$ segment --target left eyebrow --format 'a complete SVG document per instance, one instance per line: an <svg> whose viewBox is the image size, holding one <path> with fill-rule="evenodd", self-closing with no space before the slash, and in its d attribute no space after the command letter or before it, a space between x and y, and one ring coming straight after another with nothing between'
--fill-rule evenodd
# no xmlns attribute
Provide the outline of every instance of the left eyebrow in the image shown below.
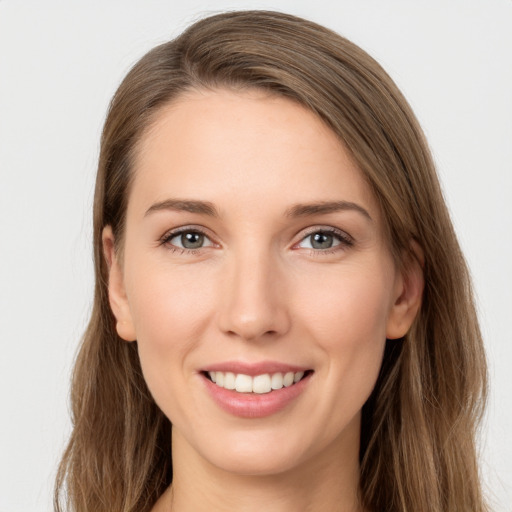
<svg viewBox="0 0 512 512"><path fill-rule="evenodd" d="M154 204L145 212L145 216L157 211L165 210L182 211L206 215L214 217L219 217L219 214L215 207L212 203L205 201L192 200L174 199L168 199Z"/></svg>
<svg viewBox="0 0 512 512"><path fill-rule="evenodd" d="M373 222L372 218L366 209L356 203L345 201L326 201L328 202L323 202L304 204L296 204L286 210L285 215L289 217L300 217L317 215L333 213L341 211L354 211L359 213L369 220Z"/></svg>

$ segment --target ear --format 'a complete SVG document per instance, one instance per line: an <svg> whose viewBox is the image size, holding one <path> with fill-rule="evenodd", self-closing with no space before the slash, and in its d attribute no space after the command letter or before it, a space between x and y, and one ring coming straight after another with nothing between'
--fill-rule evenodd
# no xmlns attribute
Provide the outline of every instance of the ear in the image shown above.
<svg viewBox="0 0 512 512"><path fill-rule="evenodd" d="M397 277L395 284L394 302L389 315L386 332L387 339L395 339L402 338L407 333L413 322L421 306L424 287L424 256L423 251L419 244L415 241L411 239L411 244L410 251L406 257L402 271Z"/></svg>
<svg viewBox="0 0 512 512"><path fill-rule="evenodd" d="M115 248L115 241L111 226L107 226L103 229L102 236L103 252L109 271L108 283L109 301L111 308L116 319L116 329L119 336L126 341L134 341L136 338L134 325L127 297L125 290L123 272Z"/></svg>

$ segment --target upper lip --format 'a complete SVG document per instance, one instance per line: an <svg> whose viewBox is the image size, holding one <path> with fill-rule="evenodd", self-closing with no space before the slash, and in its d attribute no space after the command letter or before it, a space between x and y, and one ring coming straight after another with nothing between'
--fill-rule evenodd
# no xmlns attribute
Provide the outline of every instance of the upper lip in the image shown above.
<svg viewBox="0 0 512 512"><path fill-rule="evenodd" d="M201 371L208 372L213 372L217 371L224 372L231 372L235 374L244 374L249 376L253 376L267 374L307 371L311 368L274 361L251 362L253 363L238 361L224 361L226 362L215 363L202 368Z"/></svg>

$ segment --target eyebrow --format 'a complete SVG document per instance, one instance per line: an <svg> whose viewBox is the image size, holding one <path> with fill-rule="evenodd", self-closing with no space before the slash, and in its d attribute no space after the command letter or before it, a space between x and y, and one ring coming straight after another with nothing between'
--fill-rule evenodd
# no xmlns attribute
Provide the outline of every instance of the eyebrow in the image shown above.
<svg viewBox="0 0 512 512"><path fill-rule="evenodd" d="M168 199L154 204L145 212L145 216L157 211L166 210L183 211L211 216L214 217L219 217L219 213L213 204L207 201L172 199Z"/></svg>
<svg viewBox="0 0 512 512"><path fill-rule="evenodd" d="M373 220L368 211L357 203L345 201L328 201L323 202L304 204L297 204L287 209L286 216L291 217L301 217L326 214L342 211L354 211L359 213L371 221Z"/></svg>
<svg viewBox="0 0 512 512"><path fill-rule="evenodd" d="M341 211L355 211L361 214L369 220L374 221L366 209L356 203L345 201L326 201L306 204L297 204L292 206L286 210L285 216L294 218L333 213ZM168 199L163 201L155 203L145 212L145 216L157 211L166 210L183 211L215 217L219 218L219 213L213 203L207 201L175 199Z"/></svg>

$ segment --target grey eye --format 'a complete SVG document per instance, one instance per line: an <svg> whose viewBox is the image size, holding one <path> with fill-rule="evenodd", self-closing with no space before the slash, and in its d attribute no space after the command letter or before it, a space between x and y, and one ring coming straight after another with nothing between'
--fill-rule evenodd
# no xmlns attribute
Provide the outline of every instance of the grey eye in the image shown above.
<svg viewBox="0 0 512 512"><path fill-rule="evenodd" d="M193 232L185 233L181 235L181 243L184 248L191 249L195 249L203 246L204 240L204 235L197 233Z"/></svg>
<svg viewBox="0 0 512 512"><path fill-rule="evenodd" d="M311 243L311 247L315 249L327 249L332 247L334 243L334 237L332 234L322 233L315 233L310 235Z"/></svg>
<svg viewBox="0 0 512 512"><path fill-rule="evenodd" d="M196 231L186 231L179 233L168 240L170 244L180 248L192 250L201 248L212 245L212 243L207 236L200 232Z"/></svg>
<svg viewBox="0 0 512 512"><path fill-rule="evenodd" d="M310 234L303 239L300 244L300 247L305 248L320 250L325 250L340 245L341 241L339 236L328 232L319 231Z"/></svg>

